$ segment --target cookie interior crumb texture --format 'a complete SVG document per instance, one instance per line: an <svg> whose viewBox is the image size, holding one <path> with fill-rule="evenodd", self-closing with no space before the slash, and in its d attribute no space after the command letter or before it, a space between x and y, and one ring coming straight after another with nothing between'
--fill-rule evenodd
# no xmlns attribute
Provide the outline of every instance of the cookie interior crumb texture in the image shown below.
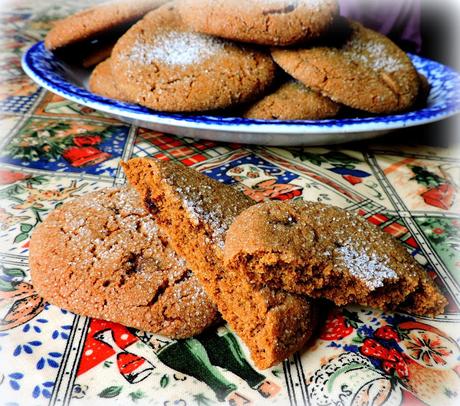
<svg viewBox="0 0 460 406"><path fill-rule="evenodd" d="M319 203L307 202L279 202L271 201L252 206L243 212L235 219L226 235L224 259L228 272L243 274L256 284L316 297L326 298L339 305L354 303L385 309L401 308L416 314L432 316L442 313L447 302L425 271L394 238L358 216L340 208Z"/></svg>
<svg viewBox="0 0 460 406"><path fill-rule="evenodd" d="M64 204L52 212L34 232L31 239L29 260L33 284L38 293L49 302L78 314L121 323L125 325L176 338L184 338L196 335L215 322L218 316L217 311L196 278L186 266L184 260L177 256L157 226L153 217L144 210L134 188L106 189L77 198Z"/></svg>
<svg viewBox="0 0 460 406"><path fill-rule="evenodd" d="M143 200L147 210L154 214L159 226L168 236L175 250L186 259L187 263L197 276L208 294L216 304L223 317L246 344L256 365L260 368L267 368L283 360L302 348L311 335L316 322L315 308L309 299L266 287L257 287L244 276L226 272L223 267L223 253L225 234L236 216L245 209L254 204L245 195L229 186L224 185L193 170L176 163L143 158L136 158L122 164L129 181L137 189Z"/></svg>

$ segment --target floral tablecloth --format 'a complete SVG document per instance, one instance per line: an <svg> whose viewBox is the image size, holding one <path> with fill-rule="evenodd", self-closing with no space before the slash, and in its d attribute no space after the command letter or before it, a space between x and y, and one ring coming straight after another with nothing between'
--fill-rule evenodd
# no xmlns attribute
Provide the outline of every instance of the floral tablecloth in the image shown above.
<svg viewBox="0 0 460 406"><path fill-rule="evenodd" d="M284 149L222 144L183 139L121 123L101 113L65 100L39 88L24 75L20 67L20 57L26 48L43 37L53 20L71 12L77 6L69 1L16 1L1 11L0 83L0 403L7 405L151 404L172 406L224 404L349 405L460 405L460 203L458 150L433 146L395 145L382 141L338 147ZM323 311L319 334L302 352L267 371L255 370L241 341L224 325L194 339L175 341L103 321L81 317L46 303L36 295L30 281L28 266L28 249L30 234L52 209L69 199L102 188L123 184L125 180L119 161L135 156L148 156L179 161L223 182L233 185L257 201L268 199L308 199L334 204L355 212L397 238L427 270L450 300L446 314L435 319L423 319L404 314L352 307Z"/></svg>

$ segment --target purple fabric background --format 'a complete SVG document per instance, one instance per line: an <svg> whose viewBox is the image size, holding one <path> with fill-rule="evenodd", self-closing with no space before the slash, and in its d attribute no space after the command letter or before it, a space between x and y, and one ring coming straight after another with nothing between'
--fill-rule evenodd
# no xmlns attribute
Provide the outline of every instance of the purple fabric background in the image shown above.
<svg viewBox="0 0 460 406"><path fill-rule="evenodd" d="M387 35L405 49L411 51L420 52L422 44L421 31L421 0L339 0L342 15L346 16L361 22L366 26Z"/></svg>

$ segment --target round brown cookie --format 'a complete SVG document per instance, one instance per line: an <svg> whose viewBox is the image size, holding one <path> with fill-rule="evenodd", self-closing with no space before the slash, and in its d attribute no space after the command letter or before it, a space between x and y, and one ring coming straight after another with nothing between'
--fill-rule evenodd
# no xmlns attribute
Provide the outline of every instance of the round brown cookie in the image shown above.
<svg viewBox="0 0 460 406"><path fill-rule="evenodd" d="M89 89L94 93L113 99L129 102L128 98L120 91L117 81L113 78L111 69L110 58L97 65L91 74L89 81Z"/></svg>
<svg viewBox="0 0 460 406"><path fill-rule="evenodd" d="M192 32L182 20L174 6L166 5L150 13L141 21L131 28L117 43L111 57L113 74L119 81L119 85L123 93L140 104L160 111L199 111L223 108L250 100L266 89L272 82L275 72L275 65L270 56L260 51L248 47L244 48L226 41L202 34Z"/></svg>
<svg viewBox="0 0 460 406"><path fill-rule="evenodd" d="M292 80L281 84L275 90L247 108L242 115L246 118L264 119L297 120L307 119L314 120L328 118L336 116L340 109L340 105L314 91L309 89L298 81Z"/></svg>
<svg viewBox="0 0 460 406"><path fill-rule="evenodd" d="M373 113L384 114L406 110L414 104L418 93L419 85L419 79L417 73L408 56L390 40L377 32L370 30L355 22L349 22L351 29L349 35L341 45L291 49L272 49L272 55L275 60L284 70L307 86L338 102L351 107Z"/></svg>
<svg viewBox="0 0 460 406"><path fill-rule="evenodd" d="M386 309L399 306L408 311L422 315L436 315L442 313L447 301L425 271L395 239L358 215L336 207L319 203L298 201L292 202L281 202L269 201L246 209L234 221L226 234L224 260L227 271L247 275L254 283L295 293L328 299L339 305L354 303Z"/></svg>
<svg viewBox="0 0 460 406"><path fill-rule="evenodd" d="M73 44L90 40L106 34L107 32L125 30L133 23L141 18L148 12L160 6L170 0L119 0L115 1L111 1L83 10L56 22L54 26L48 33L45 39L45 44L46 48L53 51Z"/></svg>
<svg viewBox="0 0 460 406"><path fill-rule="evenodd" d="M34 289L49 302L78 314L107 320L144 330L176 338L183 338L196 335L216 320L217 312L195 277L170 247L163 234L158 231L154 218L142 208L136 192L131 188L107 189L86 195L64 204L52 212L34 232L31 240L29 261Z"/></svg>
<svg viewBox="0 0 460 406"><path fill-rule="evenodd" d="M185 21L193 27L196 31L229 39L265 45L290 45L319 37L324 32L328 29L338 12L338 4L336 0L181 0L177 5Z"/></svg>

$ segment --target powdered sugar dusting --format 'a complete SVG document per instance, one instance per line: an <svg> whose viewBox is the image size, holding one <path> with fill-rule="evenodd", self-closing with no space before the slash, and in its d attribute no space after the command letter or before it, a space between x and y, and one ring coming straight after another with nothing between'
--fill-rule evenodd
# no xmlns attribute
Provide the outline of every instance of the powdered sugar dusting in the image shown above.
<svg viewBox="0 0 460 406"><path fill-rule="evenodd" d="M223 49L225 42L217 38L202 34L190 32L176 32L172 31L156 37L150 45L140 40L135 43L129 55L129 59L133 61L148 65L155 62L173 66L185 67L202 62L214 56Z"/></svg>
<svg viewBox="0 0 460 406"><path fill-rule="evenodd" d="M215 207L214 210L208 210L204 209L203 205L199 198L191 199L191 194L192 188L187 186L183 189L179 187L177 191L180 195L184 205L188 212L191 218L197 225L201 222L208 224L212 230L212 238L214 243L216 243L219 248L223 249L224 245L224 236L229 227L228 221L225 221L224 217L219 210L219 207ZM207 185L202 185L200 189L211 189L211 187Z"/></svg>
<svg viewBox="0 0 460 406"><path fill-rule="evenodd" d="M359 38L355 38L348 43L344 53L353 60L363 63L373 69L390 73L396 72L404 68L404 65L396 58L389 53L387 48L384 44L373 41L364 41Z"/></svg>
<svg viewBox="0 0 460 406"><path fill-rule="evenodd" d="M337 250L341 254L340 258L353 276L363 281L370 290L374 290L379 287L382 287L384 280L397 278L398 276L394 270L385 265L386 260L381 260L374 252L369 256L363 247L359 252L355 249L352 242L350 240Z"/></svg>
<svg viewBox="0 0 460 406"><path fill-rule="evenodd" d="M256 3L259 3L264 6L271 7L286 7L288 11L296 8L300 6L305 6L311 9L317 10L325 6L328 0L256 0L252 0ZM235 0L238 4L242 4L243 6L246 2L237 1ZM252 4L252 1L247 3Z"/></svg>

